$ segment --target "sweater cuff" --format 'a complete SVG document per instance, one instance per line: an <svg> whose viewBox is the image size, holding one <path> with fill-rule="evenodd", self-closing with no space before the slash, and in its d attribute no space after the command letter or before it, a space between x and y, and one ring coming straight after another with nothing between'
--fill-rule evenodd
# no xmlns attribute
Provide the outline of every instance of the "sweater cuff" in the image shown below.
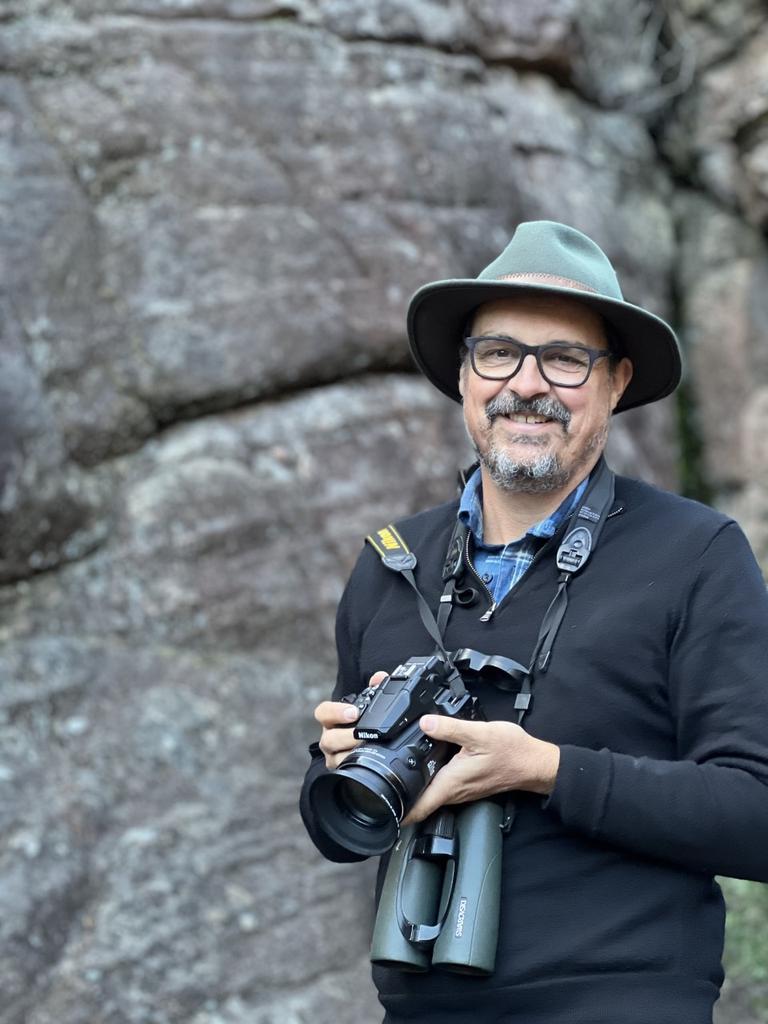
<svg viewBox="0 0 768 1024"><path fill-rule="evenodd" d="M325 858L334 862L347 863L365 860L365 856L350 852L326 835L325 831L316 818L309 800L309 792L314 779L320 775L327 772L322 754L314 757L306 774L299 801L300 813L306 829L314 845Z"/></svg>
<svg viewBox="0 0 768 1024"><path fill-rule="evenodd" d="M586 833L595 838L599 835L613 781L613 754L605 748L599 751L570 745L560 745L560 763L553 791L543 803L544 808L556 814L565 825Z"/></svg>

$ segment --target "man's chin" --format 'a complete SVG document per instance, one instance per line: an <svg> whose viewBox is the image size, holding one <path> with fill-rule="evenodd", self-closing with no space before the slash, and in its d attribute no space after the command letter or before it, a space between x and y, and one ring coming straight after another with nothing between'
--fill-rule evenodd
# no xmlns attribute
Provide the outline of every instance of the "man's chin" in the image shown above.
<svg viewBox="0 0 768 1024"><path fill-rule="evenodd" d="M480 457L480 461L487 471L492 481L503 490L519 493L547 493L561 489L568 484L571 472L562 466L556 455L549 453L536 456L532 454L529 458L513 457L505 452L499 452L492 449Z"/></svg>
<svg viewBox="0 0 768 1024"><path fill-rule="evenodd" d="M534 434L524 434L512 435L506 439L507 445L519 445L537 448L543 448L551 445L552 437L546 434Z"/></svg>

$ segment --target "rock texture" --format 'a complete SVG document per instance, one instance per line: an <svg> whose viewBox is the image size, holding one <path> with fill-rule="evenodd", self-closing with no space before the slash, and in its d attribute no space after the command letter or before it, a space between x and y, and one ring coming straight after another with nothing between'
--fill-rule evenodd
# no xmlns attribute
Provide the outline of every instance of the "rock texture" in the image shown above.
<svg viewBox="0 0 768 1024"><path fill-rule="evenodd" d="M428 279L476 274L505 243L519 220L546 216L571 222L599 239L616 263L628 296L676 323L688 350L687 404L672 400L618 418L610 446L616 468L677 488L682 450L717 501L739 515L768 567L768 352L765 323L765 52L757 0L685 0L667 9L651 3L393 0L8 0L0 13L0 228L0 680L0 1024L341 1024L379 1019L364 964L370 926L370 869L322 863L302 833L295 807L315 705L331 685L333 609L365 533L398 516L452 496L457 468L471 461L458 411L411 373L402 333L409 293ZM749 990L738 984L721 1024L748 1024Z"/></svg>

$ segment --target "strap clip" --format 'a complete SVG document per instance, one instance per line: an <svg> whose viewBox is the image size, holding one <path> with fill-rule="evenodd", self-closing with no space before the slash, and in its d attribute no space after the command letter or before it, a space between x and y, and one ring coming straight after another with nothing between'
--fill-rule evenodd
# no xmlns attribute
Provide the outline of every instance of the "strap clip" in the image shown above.
<svg viewBox="0 0 768 1024"><path fill-rule="evenodd" d="M401 572L405 570L411 570L415 568L417 564L417 558L411 551L399 553L388 553L382 556L382 561L388 569Z"/></svg>
<svg viewBox="0 0 768 1024"><path fill-rule="evenodd" d="M559 570L566 572L575 573L582 567L589 557L592 547L592 532L584 526L578 526L571 530L558 549L556 563Z"/></svg>

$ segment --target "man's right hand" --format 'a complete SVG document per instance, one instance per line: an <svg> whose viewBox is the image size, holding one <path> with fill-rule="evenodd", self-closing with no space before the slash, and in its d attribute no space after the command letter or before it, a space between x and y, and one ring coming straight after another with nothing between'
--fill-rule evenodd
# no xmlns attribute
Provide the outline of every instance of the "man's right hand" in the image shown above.
<svg viewBox="0 0 768 1024"><path fill-rule="evenodd" d="M320 749L324 755L326 767L330 770L337 768L349 753L362 742L354 737L351 727L360 715L357 708L343 701L324 701L315 708L314 717L323 727L319 743ZM387 676L387 672L380 671L373 674L369 681L369 686L378 686Z"/></svg>

